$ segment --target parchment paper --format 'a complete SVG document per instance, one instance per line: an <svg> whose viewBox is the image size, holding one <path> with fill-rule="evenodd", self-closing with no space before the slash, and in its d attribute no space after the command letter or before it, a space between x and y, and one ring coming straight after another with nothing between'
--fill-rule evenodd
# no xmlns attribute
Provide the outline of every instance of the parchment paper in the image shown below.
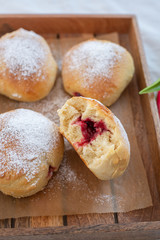
<svg viewBox="0 0 160 240"><path fill-rule="evenodd" d="M111 108L111 109L122 122L128 134L131 146L131 156L130 163L127 170L123 176L111 181L102 181L97 179L86 167L69 143L65 139L65 149L64 158L58 172L54 174L54 175L45 189L33 196L21 199L15 199L0 193L0 219L27 216L47 216L92 213L124 212L147 207L152 205L152 201L146 175L145 171L137 143L133 121L133 117L127 89L126 89L120 98ZM44 99L35 103L21 103L14 101L0 95L0 111L3 112L17 108L28 108L40 112L58 124L59 124L58 116L56 111L61 107L70 96L64 92L62 82L60 71L59 71L55 85L49 95ZM76 35L75 37L67 35L62 36L58 39L52 35L47 35L46 38L57 61L60 69L61 69L61 60L64 54L70 47L83 40L91 38L93 35ZM118 33L111 34L98 37L101 38L118 42Z"/></svg>

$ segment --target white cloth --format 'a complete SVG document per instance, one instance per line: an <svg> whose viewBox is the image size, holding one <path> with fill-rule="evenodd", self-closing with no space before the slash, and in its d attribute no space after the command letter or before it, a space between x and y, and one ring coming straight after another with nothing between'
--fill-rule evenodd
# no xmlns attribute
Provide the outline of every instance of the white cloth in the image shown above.
<svg viewBox="0 0 160 240"><path fill-rule="evenodd" d="M160 0L135 0L131 1L127 0L4 0L0 0L0 13L75 13L84 13L101 14L99 13L108 14L134 14L137 16L142 38L146 56L152 81L156 81L160 76L160 20Z"/></svg>

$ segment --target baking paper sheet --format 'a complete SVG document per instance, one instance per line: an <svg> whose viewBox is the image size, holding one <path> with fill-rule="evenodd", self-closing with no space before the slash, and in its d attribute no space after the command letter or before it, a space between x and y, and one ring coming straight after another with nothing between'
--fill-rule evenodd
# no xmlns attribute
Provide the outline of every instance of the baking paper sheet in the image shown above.
<svg viewBox="0 0 160 240"><path fill-rule="evenodd" d="M64 158L58 172L54 174L54 175L45 189L37 194L30 197L19 199L15 199L0 193L0 218L13 218L27 216L47 216L92 213L124 212L147 207L152 205L152 201L146 175L145 171L137 143L133 121L133 118L127 89L126 89L120 98L111 108L111 109L123 124L129 137L131 148L131 156L130 163L126 172L120 177L111 181L103 181L99 180L89 171L70 144L65 139L65 147ZM58 63L59 67L59 71L55 85L49 95L44 99L35 103L21 103L14 101L0 95L0 111L3 112L17 108L28 108L42 113L59 125L59 121L57 111L65 102L70 96L64 92L62 82L60 70L61 68L61 60L64 54L70 47L83 40L91 38L91 35L78 35L74 36L65 35L61 35L59 39L52 35L45 35L45 36ZM109 35L99 36L99 38L111 40L118 43L118 34L114 33Z"/></svg>

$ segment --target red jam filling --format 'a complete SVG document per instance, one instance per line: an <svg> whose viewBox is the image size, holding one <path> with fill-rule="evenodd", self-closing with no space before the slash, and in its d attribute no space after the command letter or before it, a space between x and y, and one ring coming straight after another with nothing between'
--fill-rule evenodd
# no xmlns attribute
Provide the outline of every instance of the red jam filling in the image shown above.
<svg viewBox="0 0 160 240"><path fill-rule="evenodd" d="M78 92L74 92L73 95L76 96L83 96Z"/></svg>
<svg viewBox="0 0 160 240"><path fill-rule="evenodd" d="M76 143L79 145L77 146L83 146L89 143L94 140L97 136L102 134L105 131L111 131L109 130L108 130L104 122L101 120L97 122L94 121L89 118L82 120L80 116L73 124L76 124L80 126L83 137L80 142Z"/></svg>
<svg viewBox="0 0 160 240"><path fill-rule="evenodd" d="M51 178L53 174L53 172L57 169L55 167L49 166L48 175L49 178Z"/></svg>

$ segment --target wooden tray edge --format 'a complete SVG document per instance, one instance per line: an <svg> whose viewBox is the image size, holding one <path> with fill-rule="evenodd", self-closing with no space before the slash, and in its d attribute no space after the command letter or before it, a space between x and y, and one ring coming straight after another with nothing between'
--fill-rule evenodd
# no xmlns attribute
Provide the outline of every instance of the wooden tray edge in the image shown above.
<svg viewBox="0 0 160 240"><path fill-rule="evenodd" d="M146 59L142 42L142 40L136 16L133 16L132 21L135 29L136 39L137 37L138 46L141 58L142 63L142 67L146 83L146 87L152 83L146 60ZM157 141L159 148L159 152L160 150L160 121L158 113L158 110L154 95L153 93L145 95L148 97L150 103L150 107L152 112L152 116L154 121L156 132L158 143Z"/></svg>
<svg viewBox="0 0 160 240"><path fill-rule="evenodd" d="M21 228L12 230L14 228L8 229L0 229L0 239L5 239L1 237L13 236L18 237L15 239L26 239L26 236L30 237L31 236L36 236L41 235L50 236L54 234L58 236L60 240L65 234L71 234L78 239L84 239L82 238L77 238L77 234L82 234L82 233L86 234L85 236L92 234L98 233L104 235L106 239L112 239L111 237L103 234L114 234L113 237L114 240L116 236L121 236L120 234L125 232L132 235L127 235L127 238L123 238L127 240L129 236L133 237L134 232L139 232L139 237L146 236L146 232L152 232L145 238L140 239L151 239L155 239L160 235L160 221L154 222L141 222L129 224L118 224L106 225L108 224L102 225L103 224L98 225L94 225L86 227L69 227L71 226L63 227L38 228L32 229L31 228L25 229ZM64 17L82 18L89 17L94 17L99 18L97 17L112 18L117 18L121 17L125 19L127 18L131 18L136 27L137 32L136 33L138 37L137 38L142 63L143 71L145 76L146 84L150 84L150 79L147 65L142 44L141 38L140 36L136 18L134 15L127 15L127 17L123 17L126 15L105 15L107 14L102 15L96 14L98 15L90 14L92 15L84 14L73 15L67 14L0 14L0 18L17 17L24 17L28 18L33 17L59 17L57 18ZM156 130L158 129L158 132L156 131L158 144L160 150L160 135L159 118L155 99L153 97L151 93L151 98L149 94L148 96L149 100L153 118ZM154 235L157 237L153 238L153 232L158 232L159 235ZM139 40L140 37L140 42Z"/></svg>
<svg viewBox="0 0 160 240"><path fill-rule="evenodd" d="M18 14L7 14L4 13L0 14L0 18L18 18L22 18L20 17L27 18L36 18L38 17L49 18L53 17L52 18L84 18L113 18L129 19L136 18L136 15L132 14L48 14L36 13Z"/></svg>
<svg viewBox="0 0 160 240"><path fill-rule="evenodd" d="M140 222L142 223L122 224L113 224L107 225L105 224L95 225L84 227L67 226L61 227L34 228L30 228L26 229L27 228L15 229L0 229L0 239L10 239L10 237L13 239L22 239L20 240L27 239L38 239L38 235L40 239L44 239L41 237L45 237L46 240L49 239L54 236L54 239L68 239L66 238L73 239L84 239L84 236L89 238L86 239L96 239L96 237L101 237L101 239L119 239L119 237L123 237L123 239L135 239L135 237L138 237L142 239L148 240L152 239L157 239L158 236L160 236L160 222Z"/></svg>

